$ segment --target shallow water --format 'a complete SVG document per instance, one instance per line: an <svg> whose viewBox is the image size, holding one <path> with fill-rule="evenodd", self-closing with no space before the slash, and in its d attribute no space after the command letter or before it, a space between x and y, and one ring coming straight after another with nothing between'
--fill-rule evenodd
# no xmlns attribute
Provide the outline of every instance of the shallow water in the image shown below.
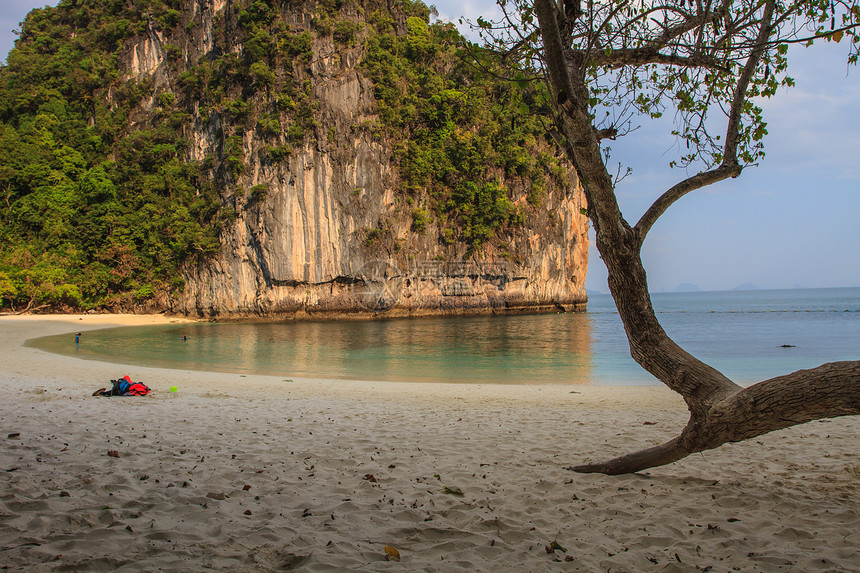
<svg viewBox="0 0 860 573"><path fill-rule="evenodd" d="M336 322L245 323L206 323L122 328L85 332L77 348L72 334L27 341L29 346L88 359L147 366L314 378L499 383L634 384L658 383L631 360L620 320L608 295L591 296L588 312L522 316L457 317ZM833 361L860 359L860 288L655 294L652 299L665 329L680 345L742 384Z"/></svg>

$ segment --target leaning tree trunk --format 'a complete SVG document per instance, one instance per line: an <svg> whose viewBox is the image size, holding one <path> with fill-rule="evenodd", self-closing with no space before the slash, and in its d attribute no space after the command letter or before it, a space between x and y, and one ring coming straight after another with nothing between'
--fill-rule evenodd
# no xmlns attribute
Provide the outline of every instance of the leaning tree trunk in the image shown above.
<svg viewBox="0 0 860 573"><path fill-rule="evenodd" d="M557 99L558 124L566 143L566 152L578 171L588 203L588 214L594 226L597 247L607 268L609 287L624 325L633 358L644 368L685 399L691 414L690 420L680 435L664 444L603 462L572 467L574 471L613 474L630 473L676 461L690 454L813 420L860 413L860 361L827 364L811 370L800 371L742 388L713 368L695 358L672 341L660 326L652 307L640 254L643 238L652 224L671 203L690 191L720 180L740 175L737 153L740 107L745 99L747 86L758 61L755 52L749 59L740 79L735 98L737 113L731 113L723 163L717 168L690 178L664 194L634 228L622 216L614 192L613 182L604 164L599 141L589 115L585 82L586 55L563 44L559 18L565 18L553 0L535 0L535 11L539 21L549 82ZM770 14L774 4L770 2L762 20L760 39L767 39Z"/></svg>

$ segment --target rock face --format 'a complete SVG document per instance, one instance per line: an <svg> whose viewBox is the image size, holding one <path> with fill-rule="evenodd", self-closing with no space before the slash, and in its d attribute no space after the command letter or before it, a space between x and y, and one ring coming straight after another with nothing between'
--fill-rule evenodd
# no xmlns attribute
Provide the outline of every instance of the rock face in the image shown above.
<svg viewBox="0 0 860 573"><path fill-rule="evenodd" d="M466 245L440 241L440 230L431 222L420 234L412 231L412 216L397 193L398 174L392 151L372 133L355 127L376 115L371 83L360 73L361 46L341 50L329 39L316 39L313 46L312 82L320 133L315 142L296 148L280 163L266 159L264 143L253 128L241 133L245 170L220 191L223 201L235 205L236 218L221 234L221 252L211 259L185 266L185 289L174 297L172 311L207 317L223 315L306 316L390 316L584 309L588 243L583 195L576 184L567 190L549 189L538 209L526 204L525 196L511 199L525 211L525 223L505 236L504 247L491 244L465 259ZM210 112L194 117L192 132L187 134L192 159L202 160L218 154L225 128L223 116ZM194 60L213 48L211 22L231 6L230 0L195 0L196 36L183 47L185 59ZM154 34L129 52L129 69L136 75L149 74L159 83L164 65L162 40ZM235 187L263 190L238 196Z"/></svg>
<svg viewBox="0 0 860 573"><path fill-rule="evenodd" d="M513 257L487 252L483 258L457 259L456 247L441 246L430 231L417 237L410 233L411 217L399 211L391 188L385 185L391 166L386 150L363 137L352 141L348 155L341 160L308 148L289 162L289 166L271 171L259 170L255 180L269 183L265 200L245 211L223 238L223 248L216 260L186 268L187 282L179 310L197 315L242 314L288 316L320 313L340 315L360 314L413 315L582 309L586 300L583 287L587 265L587 228L581 214L582 194L546 198L548 216L521 230L512 243ZM393 241L380 245L368 241L368 229L373 229L386 220Z"/></svg>

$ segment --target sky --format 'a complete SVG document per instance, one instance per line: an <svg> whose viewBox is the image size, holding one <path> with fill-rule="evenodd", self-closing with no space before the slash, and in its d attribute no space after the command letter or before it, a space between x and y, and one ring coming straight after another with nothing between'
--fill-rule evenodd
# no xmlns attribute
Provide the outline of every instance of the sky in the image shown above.
<svg viewBox="0 0 860 573"><path fill-rule="evenodd" d="M796 81L796 88L783 89L763 105L769 133L765 140L766 156L757 167L747 167L739 178L725 181L690 194L671 207L650 231L643 250L643 258L652 292L670 291L687 282L703 290L730 290L747 283L762 288L816 288L860 286L860 108L860 69L846 66L847 47L823 42L809 49L791 49L789 73ZM668 122L647 125L619 141L611 142L613 166L619 162L633 169L633 174L618 185L617 192L622 211L632 225L655 199L687 175L681 170L668 168L678 152ZM0 0L0 54L4 59L16 37L14 33L29 10L58 2L41 0ZM462 15L471 20L494 13L495 5L491 0L435 0L440 18L456 22ZM606 271L592 243L586 289L606 293Z"/></svg>

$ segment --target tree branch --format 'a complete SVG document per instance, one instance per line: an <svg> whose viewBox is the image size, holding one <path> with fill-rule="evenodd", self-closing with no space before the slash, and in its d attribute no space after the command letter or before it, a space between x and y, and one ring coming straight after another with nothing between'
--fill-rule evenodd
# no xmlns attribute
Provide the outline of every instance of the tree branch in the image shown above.
<svg viewBox="0 0 860 573"><path fill-rule="evenodd" d="M771 32L770 25L774 10L775 0L769 0L765 6L761 21L761 25L756 42L756 46L748 58L737 84L729 113L723 159L723 164L737 164L737 151L741 138L740 123L744 105L747 100L747 91L754 75L757 67L767 48L766 44Z"/></svg>
<svg viewBox="0 0 860 573"><path fill-rule="evenodd" d="M603 52L596 54L591 63L615 69L630 65L639 66L650 64L659 64L683 67L704 67L715 70L727 72L727 68L716 58L694 53L689 56L669 55L660 53L659 48L651 47L647 48L636 48L615 50L607 54Z"/></svg>
<svg viewBox="0 0 860 573"><path fill-rule="evenodd" d="M674 462L690 454L715 448L726 443L742 441L774 431L815 420L860 414L860 360L825 364L813 369L803 370L761 382L716 402L704 416L698 416L695 412L680 435L664 444L601 462L565 468L579 473L601 473L613 475L629 473Z"/></svg>
<svg viewBox="0 0 860 573"><path fill-rule="evenodd" d="M682 197L691 192L724 179L737 177L742 170L737 158L738 147L740 142L741 119L744 105L747 100L747 92L757 67L767 48L767 42L770 32L770 23L773 13L775 1L770 0L765 6L757 39L757 46L747 59L734 93L730 109L726 132L726 139L722 163L715 169L698 174L679 183L668 190L653 203L636 224L635 229L642 242L657 219L665 213L668 208Z"/></svg>
<svg viewBox="0 0 860 573"><path fill-rule="evenodd" d="M558 91L557 100L562 93L565 101L570 101L574 93L567 62L564 57L565 51L560 34L556 11L556 5L554 0L536 0L535 5L535 11L541 23L541 32L544 45L544 58L550 77L551 83Z"/></svg>
<svg viewBox="0 0 860 573"><path fill-rule="evenodd" d="M693 16L685 12L685 19L677 25L665 29L663 35L655 39L654 44L662 47L672 40L679 37L688 32L702 26L706 25L719 16L719 14L712 12L708 12Z"/></svg>
<svg viewBox="0 0 860 573"><path fill-rule="evenodd" d="M714 405L711 410L709 418L715 442L708 449L726 442L742 441L762 434L819 419L860 414L860 361L844 361L824 364L815 368L797 371L758 383Z"/></svg>
<svg viewBox="0 0 860 573"><path fill-rule="evenodd" d="M641 243L653 225L662 214L673 204L688 193L728 178L734 178L740 175L742 168L736 163L732 165L721 164L718 168L698 174L688 178L672 187L657 199L642 216L634 228Z"/></svg>
<svg viewBox="0 0 860 573"><path fill-rule="evenodd" d="M580 473L600 473L608 475L618 475L628 473L634 473L652 467L668 464L679 460L687 456L691 453L681 446L681 437L677 436L664 444L601 462L565 467L564 469Z"/></svg>
<svg viewBox="0 0 860 573"><path fill-rule="evenodd" d="M598 141L601 141L605 139L615 140L618 135L618 129L613 126L608 128L600 129L594 129L594 134Z"/></svg>

